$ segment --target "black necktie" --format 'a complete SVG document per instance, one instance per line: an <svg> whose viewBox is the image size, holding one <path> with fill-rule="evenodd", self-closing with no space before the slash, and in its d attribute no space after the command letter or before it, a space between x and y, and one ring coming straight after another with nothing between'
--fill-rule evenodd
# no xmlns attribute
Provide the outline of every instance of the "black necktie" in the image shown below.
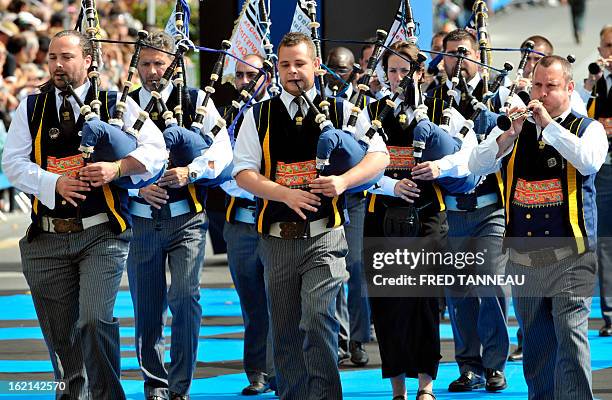
<svg viewBox="0 0 612 400"><path fill-rule="evenodd" d="M301 97L297 97L292 101L296 104L297 108L297 111L294 116L294 119L296 126L301 126L303 121L304 115L302 106L303 104L303 100Z"/></svg>
<svg viewBox="0 0 612 400"><path fill-rule="evenodd" d="M69 101L70 94L67 92L59 92L62 99L59 110L60 124L61 129L64 134L69 135L76 133L75 130L76 125L75 118L72 107Z"/></svg>

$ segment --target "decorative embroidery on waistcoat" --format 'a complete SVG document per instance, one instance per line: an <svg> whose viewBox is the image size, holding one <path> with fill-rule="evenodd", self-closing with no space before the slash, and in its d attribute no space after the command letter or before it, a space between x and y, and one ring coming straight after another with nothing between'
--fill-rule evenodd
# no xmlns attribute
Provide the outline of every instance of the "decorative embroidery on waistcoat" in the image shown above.
<svg viewBox="0 0 612 400"><path fill-rule="evenodd" d="M413 154L413 147L387 146L390 156L390 163L386 170L408 170L412 169L415 165L415 160Z"/></svg>
<svg viewBox="0 0 612 400"><path fill-rule="evenodd" d="M58 158L50 156L47 157L47 171L61 175L68 176L75 179L78 175L78 171L84 166L84 162L81 154L62 158Z"/></svg>
<svg viewBox="0 0 612 400"><path fill-rule="evenodd" d="M513 204L523 207L531 208L540 207L548 207L561 205L564 200L561 181L559 179L555 179L536 181L526 181L522 179L518 179L514 193Z"/></svg>
<svg viewBox="0 0 612 400"><path fill-rule="evenodd" d="M290 163L277 162L276 175L275 182L287 187L294 188L305 187L315 179L317 175L316 164L315 160L311 160L307 161Z"/></svg>

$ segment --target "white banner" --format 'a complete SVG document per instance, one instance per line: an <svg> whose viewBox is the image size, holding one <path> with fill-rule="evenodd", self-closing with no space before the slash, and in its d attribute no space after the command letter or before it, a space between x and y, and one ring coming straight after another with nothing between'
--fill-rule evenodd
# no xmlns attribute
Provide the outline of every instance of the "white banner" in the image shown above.
<svg viewBox="0 0 612 400"><path fill-rule="evenodd" d="M399 8L395 16L394 21L388 33L387 38L385 42L385 46L389 46L393 43L404 40L408 40L407 36L406 31L402 25L402 8L405 3L401 0ZM382 59L380 61L375 69L377 75L381 84L384 88L388 88L388 86L385 82L385 76L382 64Z"/></svg>
<svg viewBox="0 0 612 400"><path fill-rule="evenodd" d="M305 0L297 0L296 7L290 30L292 32L300 32L310 36L311 30L309 24L311 21L306 12L307 9Z"/></svg>
<svg viewBox="0 0 612 400"><path fill-rule="evenodd" d="M230 39L232 46L229 52L237 57L242 58L249 54L258 54L265 58L265 53L263 47L263 41L264 33L263 28L260 24L259 9L259 1L265 0L246 0L239 17L235 23L234 30ZM232 57L226 56L222 82L233 82L235 72L236 60Z"/></svg>

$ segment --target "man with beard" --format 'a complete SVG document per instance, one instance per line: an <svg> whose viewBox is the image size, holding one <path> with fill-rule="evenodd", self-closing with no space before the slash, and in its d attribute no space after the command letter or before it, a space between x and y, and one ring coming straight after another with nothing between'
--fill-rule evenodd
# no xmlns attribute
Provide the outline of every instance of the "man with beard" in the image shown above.
<svg viewBox="0 0 612 400"><path fill-rule="evenodd" d="M58 389L57 397L63 399L89 398L114 400L126 398L120 383L120 348L118 319L113 317L113 307L128 253L129 243L132 235L127 192L111 183L121 176L130 175L133 182L153 178L161 169L167 154L161 132L148 119L141 129L137 148L125 158L115 162L96 162L85 165L79 147L84 118L75 100L68 95L65 80L71 82L77 95L87 104L95 97L87 75L93 56L92 44L80 32L62 31L55 35L50 44L48 59L48 67L51 77L38 94L31 95L20 103L10 128L3 157L3 169L10 180L19 189L32 195L32 223L20 244L23 271L31 291L38 318L49 352L56 380L66 382L65 390ZM100 92L101 118L106 120L114 107L116 93ZM128 100L124 120L125 126L132 126L141 110L133 101Z"/></svg>

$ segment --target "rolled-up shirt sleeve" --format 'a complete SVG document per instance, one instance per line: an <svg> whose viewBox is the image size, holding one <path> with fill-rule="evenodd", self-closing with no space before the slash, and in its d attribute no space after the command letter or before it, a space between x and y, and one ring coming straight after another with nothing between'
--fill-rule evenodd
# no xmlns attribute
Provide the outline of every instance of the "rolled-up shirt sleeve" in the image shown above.
<svg viewBox="0 0 612 400"><path fill-rule="evenodd" d="M254 170L259 172L261 168L262 153L261 145L259 141L259 137L253 114L252 108L246 112L237 137L234 150L234 167L232 173L233 178L243 170Z"/></svg>
<svg viewBox="0 0 612 400"><path fill-rule="evenodd" d="M3 171L11 183L20 190L26 193L36 196L42 204L51 209L55 209L55 203L56 183L60 175L44 170L30 158L32 150L32 139L27 121L27 100L23 100L20 104L17 109L10 125L3 153L2 162Z"/></svg>
<svg viewBox="0 0 612 400"><path fill-rule="evenodd" d="M486 139L473 149L470 155L468 165L469 170L474 174L484 176L496 171L500 169L501 165L501 160L512 151L514 145L509 146L507 150L498 158L496 157L499 150L497 139L503 132L500 128L495 127L489 134Z"/></svg>
<svg viewBox="0 0 612 400"><path fill-rule="evenodd" d="M581 137L576 136L556 122L552 121L542 131L542 138L545 143L552 146L570 163L583 175L590 175L596 173L601 167L605 160L608 149L608 143L606 134L603 125L597 121L592 121L588 126Z"/></svg>
<svg viewBox="0 0 612 400"><path fill-rule="evenodd" d="M163 168L168 157L168 153L166 149L162 133L150 119L147 119L140 130L138 137L138 147L133 151L129 155L145 166L146 171L140 174L131 175L131 179L135 183L152 178ZM124 121L125 127L129 127L133 126L137 119L140 108L132 98L127 97L127 110L124 114Z"/></svg>
<svg viewBox="0 0 612 400"><path fill-rule="evenodd" d="M470 170L468 165L470 156L472 152L477 145L477 140L473 130L470 128L468 132L462 140L461 148L456 152L446 156L441 159L436 161L437 164L440 169L440 178L446 177L461 178L470 175Z"/></svg>
<svg viewBox="0 0 612 400"><path fill-rule="evenodd" d="M200 156L193 160L189 166L189 170L196 173L198 179L204 178L207 179L213 179L219 176L223 169L227 167L231 162L233 157L231 143L227 129L223 127L214 138L211 146ZM212 99L209 99L206 106L206 115L202 123L203 125L201 129L202 134L209 134L221 116L217 110ZM202 105L204 98L204 92L199 90L197 102L198 106ZM212 168L209 166L212 162Z"/></svg>

